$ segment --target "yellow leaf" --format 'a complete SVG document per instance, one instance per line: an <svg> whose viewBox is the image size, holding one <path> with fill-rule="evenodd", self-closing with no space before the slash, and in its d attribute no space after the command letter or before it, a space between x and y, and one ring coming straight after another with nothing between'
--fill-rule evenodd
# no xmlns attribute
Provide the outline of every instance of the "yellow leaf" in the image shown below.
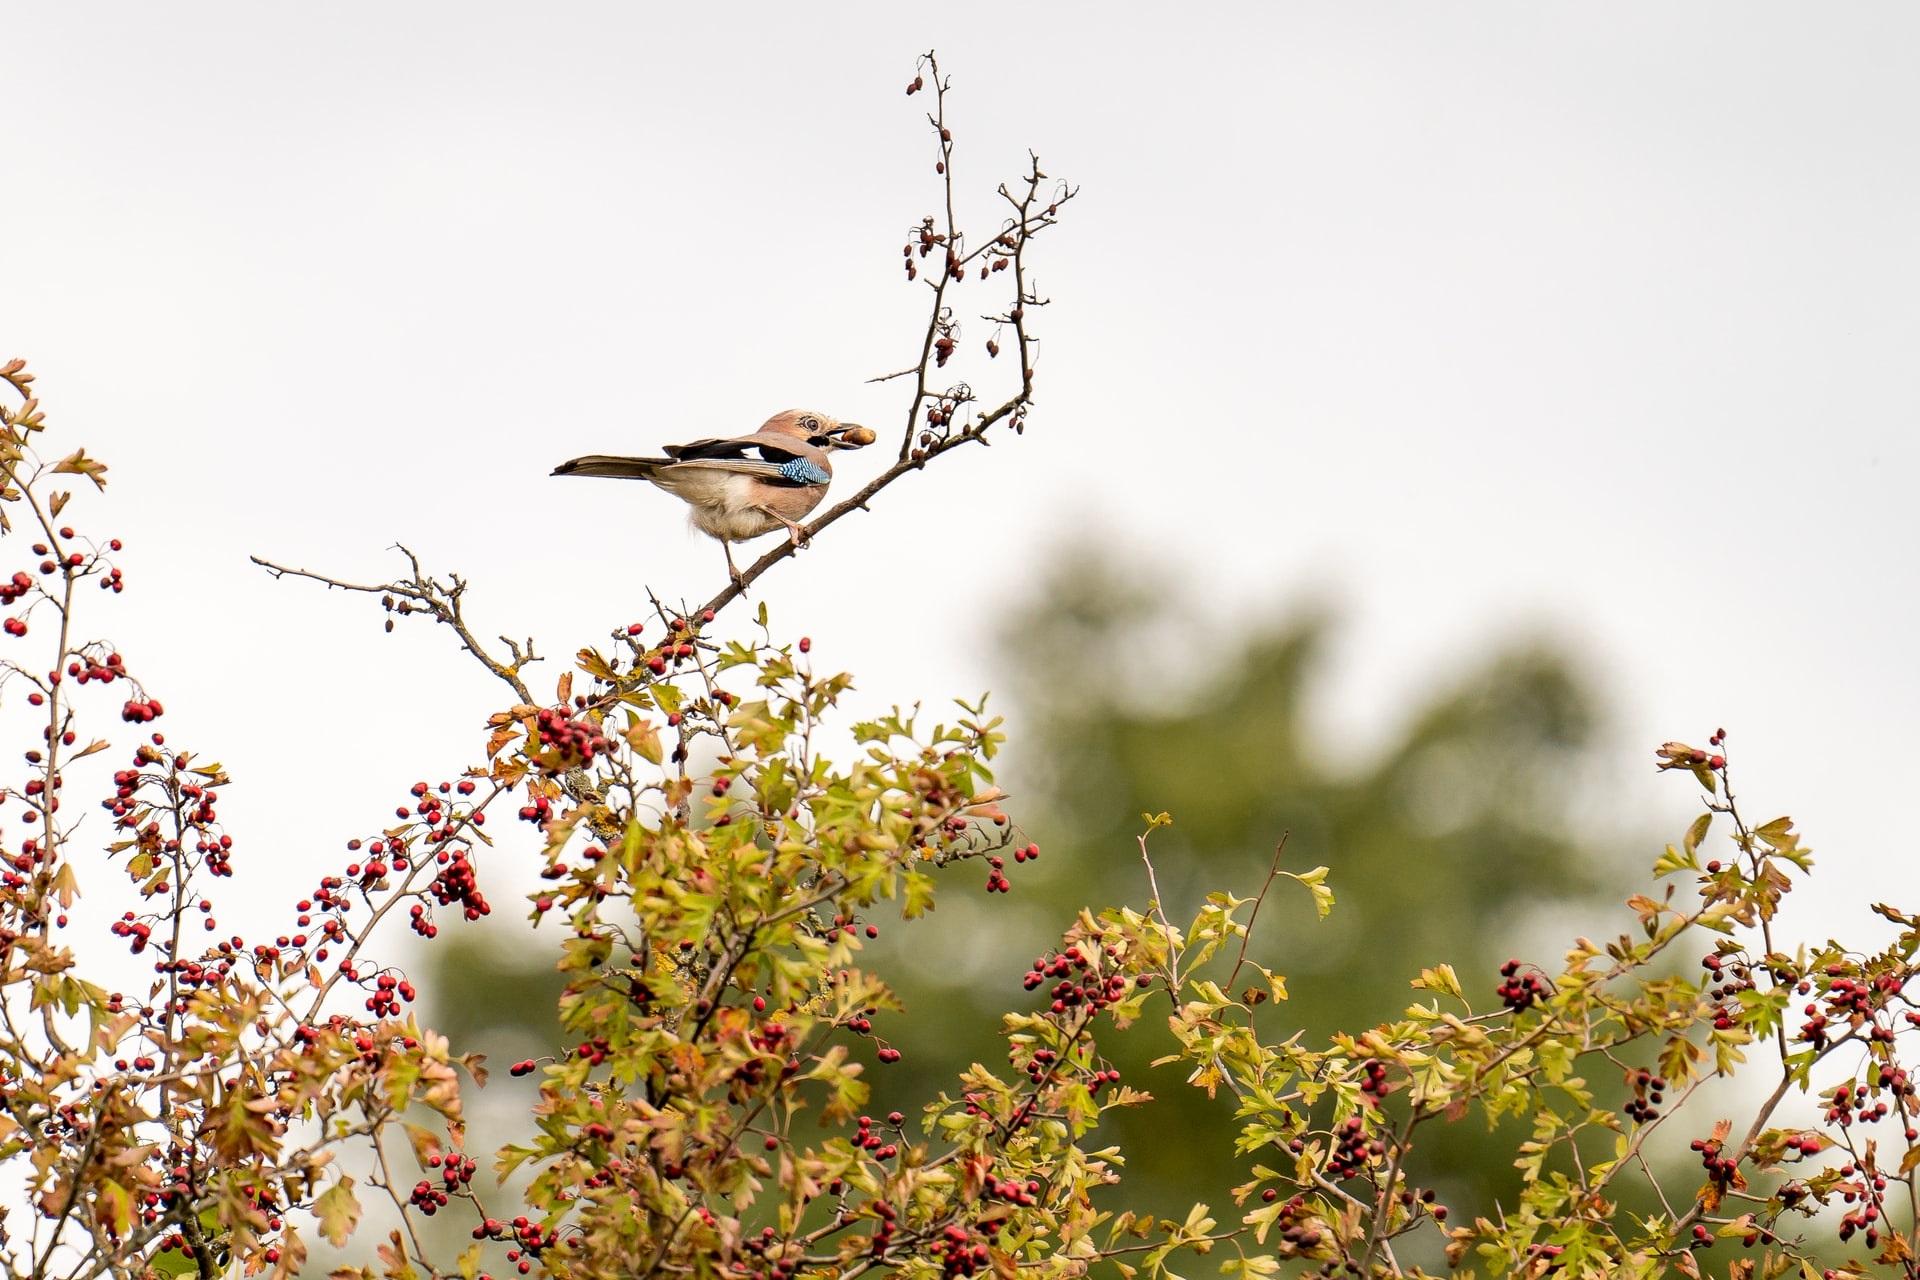
<svg viewBox="0 0 1920 1280"><path fill-rule="evenodd" d="M108 468L104 463L86 457L83 449L77 449L72 453L53 465L52 472L59 473L84 475L95 484L97 488L104 489L105 485L104 475Z"/></svg>
<svg viewBox="0 0 1920 1280"><path fill-rule="evenodd" d="M1458 998L1465 998L1454 968L1449 964L1444 963L1432 968L1423 969L1419 977L1411 981L1411 986L1417 989L1432 990Z"/></svg>
<svg viewBox="0 0 1920 1280"><path fill-rule="evenodd" d="M336 1248L343 1247L360 1220L361 1208L350 1189L353 1180L345 1175L320 1196L314 1206L314 1214L318 1218L322 1234Z"/></svg>
<svg viewBox="0 0 1920 1280"><path fill-rule="evenodd" d="M627 744L649 762L658 766L663 761L663 750L659 731L651 722L637 719L625 734Z"/></svg>

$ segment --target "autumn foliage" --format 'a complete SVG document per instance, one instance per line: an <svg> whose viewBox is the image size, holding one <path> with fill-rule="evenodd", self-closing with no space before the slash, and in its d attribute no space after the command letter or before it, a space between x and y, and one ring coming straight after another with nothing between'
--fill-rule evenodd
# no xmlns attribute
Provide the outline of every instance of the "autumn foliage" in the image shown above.
<svg viewBox="0 0 1920 1280"><path fill-rule="evenodd" d="M1041 856L994 780L1003 724L981 704L851 722L839 705L852 682L768 619L739 617L737 585L702 603L636 605L537 695L531 642L493 651L466 626L463 582L422 572L366 587L390 614L446 626L504 689L471 763L432 780L396 779L390 813L311 815L338 826L343 856L251 936L219 924L218 883L248 851L219 821L226 770L164 732L165 708L130 659L94 635L93 600L126 587L101 523L106 467L58 437L18 360L0 422L6 550L21 567L1 588L6 703L29 727L0 850L0 1153L20 1192L0 1230L10 1272L31 1277L289 1275L325 1264L351 1276L800 1277L1223 1273L1385 1276L1913 1275L1920 1118L1907 1061L1920 1014L1908 999L1920 921L1890 906L1881 947L1795 941L1782 908L1812 860L1788 819L1749 823L1729 788L1724 740L1661 746L1656 760L1706 805L1601 941L1579 938L1556 960L1464 975L1433 957L1404 956L1412 1002L1399 1019L1309 1043L1287 1020L1287 979L1250 959L1246 940L1275 892L1336 909L1327 869L1280 838L1264 882L1226 887L1177 920L1158 893L1153 837L1178 815L1145 815L1135 849L1153 893L1137 904L1089 902L1045 953L1007 971L1002 1060L970 1067L912 1111L870 1112L870 1078L913 1051L915 1019L864 955L881 930L940 930L939 895L1017 892L1022 865ZM1028 424L1036 370L1030 244L1072 195L1032 165L988 238L971 243L952 219L947 81L928 58L909 88L927 94L946 215L910 223L906 277L929 301L895 466L814 523L817 533L946 452ZM550 1051L506 1068L528 1100L530 1139L498 1151L469 1149L462 1103L489 1068L420 1022L402 956L501 908L486 889L502 858L538 864L523 945L546 950L566 982ZM1154 1102L1103 1050L1146 1027L1167 1028L1185 1085L1233 1100L1240 1137L1213 1158L1240 1171L1232 1205L1131 1204L1122 1152L1104 1138L1103 1117ZM1408 1174L1409 1153L1505 1118L1520 1120L1520 1193L1501 1204L1455 1205ZM70 928L67 912L80 892L129 904L104 934ZM987 340L963 351L954 300L991 287ZM1009 384L997 403L941 372L971 358ZM124 990L100 974L107 948L136 955L152 975ZM441 1254L424 1225L455 1218L468 1240ZM792 554L783 545L750 569L748 583ZM76 824L98 804L111 836Z"/></svg>

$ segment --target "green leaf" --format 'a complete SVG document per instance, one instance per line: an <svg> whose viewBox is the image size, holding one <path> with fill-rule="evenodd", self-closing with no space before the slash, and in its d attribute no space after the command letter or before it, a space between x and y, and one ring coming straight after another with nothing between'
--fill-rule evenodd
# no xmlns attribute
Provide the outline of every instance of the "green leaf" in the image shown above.
<svg viewBox="0 0 1920 1280"><path fill-rule="evenodd" d="M1697 850L1710 829L1713 815L1710 810L1701 813L1690 826L1684 837L1684 847L1690 855Z"/></svg>
<svg viewBox="0 0 1920 1280"><path fill-rule="evenodd" d="M935 883L931 877L916 869L909 869L903 879L902 918L914 919L931 910L934 904Z"/></svg>
<svg viewBox="0 0 1920 1280"><path fill-rule="evenodd" d="M728 723L737 744L752 748L761 756L770 756L782 747L792 727L785 719L773 713L768 702L764 700L755 700L742 703L730 716Z"/></svg>
<svg viewBox="0 0 1920 1280"><path fill-rule="evenodd" d="M173 1280L177 1277L198 1274L198 1264L190 1253L183 1249L168 1249L150 1256L147 1261L153 1272L167 1280Z"/></svg>

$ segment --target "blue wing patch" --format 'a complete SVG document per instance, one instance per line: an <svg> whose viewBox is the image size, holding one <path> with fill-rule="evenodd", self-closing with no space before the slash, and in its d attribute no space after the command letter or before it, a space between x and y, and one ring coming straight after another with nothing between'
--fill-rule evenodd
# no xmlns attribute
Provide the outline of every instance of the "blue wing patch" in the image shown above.
<svg viewBox="0 0 1920 1280"><path fill-rule="evenodd" d="M816 463L808 459L795 457L781 464L778 469L781 476L789 482L798 485L823 485L829 483L830 475Z"/></svg>

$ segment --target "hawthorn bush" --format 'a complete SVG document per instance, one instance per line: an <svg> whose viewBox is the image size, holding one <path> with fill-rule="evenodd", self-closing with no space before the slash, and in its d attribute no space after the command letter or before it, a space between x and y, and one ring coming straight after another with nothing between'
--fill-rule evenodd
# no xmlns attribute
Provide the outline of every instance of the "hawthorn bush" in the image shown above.
<svg viewBox="0 0 1920 1280"><path fill-rule="evenodd" d="M528 683L531 644L482 644L461 611L466 582L422 572L370 587L391 615L441 623L511 691L468 767L433 781L396 780L392 814L343 825L347 854L254 937L223 933L211 894L244 853L218 821L227 772L156 729L166 710L118 650L92 636L87 587L120 595L119 541L93 535L106 467L53 439L23 363L0 370L16 397L0 409L0 526L21 567L4 585L5 691L33 727L3 802L23 824L0 845L0 1153L20 1192L0 1226L0 1254L20 1277L294 1275L319 1237L361 1259L335 1276L790 1277L1165 1274L1175 1261L1242 1275L1915 1275L1917 1108L1907 1060L1920 1013L1908 999L1920 919L1882 905L1893 936L1880 950L1792 941L1780 908L1811 860L1787 818L1749 824L1729 788L1723 740L1661 746L1657 763L1705 793L1704 812L1658 860L1620 935L1575 943L1552 968L1515 960L1485 975L1406 957L1415 1000L1400 1018L1310 1044L1287 1024L1285 979L1247 957L1248 937L1275 886L1333 910L1326 868L1297 869L1281 839L1264 883L1218 893L1178 922L1158 896L1151 815L1136 842L1153 898L1079 913L1024 972L1009 972L1004 1062L975 1065L913 1111L873 1115L856 1047L871 1042L880 1070L912 1050L914 1021L862 954L881 928L939 929L939 891L1009 893L1038 849L1005 810L992 771L1002 726L976 704L941 720L905 712L849 724L839 707L850 677L815 669L809 643L728 613L743 587L618 625L540 697ZM991 239L973 245L948 215L914 225L904 257L932 301L896 462L811 526L818 532L939 456L1028 420L1035 372L1027 250L1073 192L1051 185L1034 161ZM507 1068L536 1087L529 1140L496 1152L468 1150L461 1105L487 1069L412 1016L418 993L391 956L490 913L489 862L537 859L526 946L548 945L565 983L552 1051ZM1158 1216L1125 1204L1124 1155L1105 1140L1103 1116L1152 1102L1102 1052L1147 1017L1170 1026L1189 1085L1235 1100L1240 1140L1214 1158L1243 1170L1233 1202ZM1526 1118L1521 1192L1499 1205L1451 1206L1407 1176L1408 1153L1506 1115ZM940 375L959 350L954 292L1000 274L1009 291L987 320L1009 339L1012 392L991 408ZM927 89L947 210L953 210L947 84L929 55L908 91ZM129 899L107 937L70 943L68 910L81 890ZM60 803L68 784L104 807L112 835L101 847ZM102 946L121 947L152 969L136 990L114 990ZM471 1241L444 1257L427 1246L424 1219L458 1219ZM481 1168L531 1173L513 1202L485 1202ZM1692 1140L1690 1169L1649 1158L1663 1129ZM1801 1126L1776 1115L1797 1094L1817 1102ZM1595 1102L1609 1078L1628 1090L1619 1110ZM783 544L747 571L747 584L791 554ZM1658 1210L1622 1209L1627 1189L1645 1189ZM1745 1094L1702 1090L1719 1080L1755 1082Z"/></svg>

